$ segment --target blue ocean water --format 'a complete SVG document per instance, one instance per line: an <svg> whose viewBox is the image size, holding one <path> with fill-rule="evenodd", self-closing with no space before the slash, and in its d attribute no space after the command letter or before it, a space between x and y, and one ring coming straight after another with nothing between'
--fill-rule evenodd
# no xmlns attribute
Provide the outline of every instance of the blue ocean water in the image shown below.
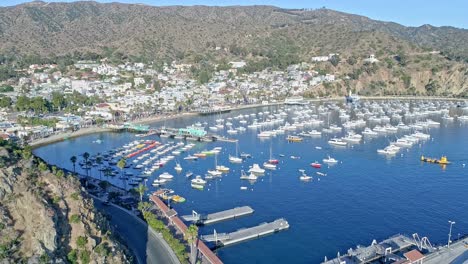
<svg viewBox="0 0 468 264"><path fill-rule="evenodd" d="M387 158L376 153L377 149L388 145L389 140L396 140L394 135L365 141L361 144L343 148L330 147L327 143L329 136L318 138L306 138L302 143L288 143L283 134L269 140L258 140L257 131L249 131L233 137L238 138L240 151L250 153L254 157L241 164L229 164L227 155L235 153L235 144L219 142L209 143L198 143L191 153L220 146L223 150L218 156L218 164L230 167L231 171L220 179L209 182L203 191L192 189L184 173L189 170L202 176L216 164L213 156L195 161L183 161L184 153L178 160L184 170L179 176L174 170L175 162L171 162L153 174L147 183L151 183L160 173L167 171L175 176L174 180L166 186L187 199L185 203L171 205L182 215L190 214L192 210L202 213L216 212L238 206L249 205L256 211L253 215L200 228L200 233L228 232L284 217L290 224L290 230L220 249L216 252L225 263L320 263L326 255L330 258L358 244L369 245L373 239L381 240L398 233L410 235L417 232L421 236L428 236L432 243L446 243L449 226L448 220L456 221L452 233L453 237L468 233L468 167L463 167L462 163L468 163L468 125L453 122L430 129L431 139L401 152L393 158ZM72 170L71 155L79 155L86 151L93 154L119 147L138 138L130 133L100 133L81 137L38 148L33 152L48 162ZM281 160L277 170L268 172L253 185L239 179L241 169L247 170L254 163L261 164L268 159L271 144L274 157ZM275 109L275 107L243 110L225 114L202 117L187 117L156 124L171 127L184 127L198 121L213 124L217 119ZM447 156L453 163L444 168L435 164L420 163L419 159L422 154L433 157ZM321 162L328 154L340 162L330 167L323 165L320 170L311 168L309 164L315 161ZM299 169L305 169L307 174L314 176L312 182L301 182ZM320 171L328 174L319 180L314 171ZM123 184L116 177L108 180L116 184ZM153 137L147 138L167 142L175 141ZM291 155L300 156L300 159L290 159ZM92 175L98 177L98 171L94 169ZM240 186L248 186L248 190L240 190ZM149 184L150 192L157 189ZM102 140L101 144L94 143L98 139Z"/></svg>

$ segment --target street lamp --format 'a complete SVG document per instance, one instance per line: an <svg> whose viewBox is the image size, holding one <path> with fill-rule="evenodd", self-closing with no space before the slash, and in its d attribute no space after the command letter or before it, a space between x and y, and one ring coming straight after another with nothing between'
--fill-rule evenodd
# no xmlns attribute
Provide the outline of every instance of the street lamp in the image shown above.
<svg viewBox="0 0 468 264"><path fill-rule="evenodd" d="M450 225L450 227L448 237L448 242L447 246L449 249L451 241L451 236L452 228L453 224L457 223L453 221L448 221Z"/></svg>

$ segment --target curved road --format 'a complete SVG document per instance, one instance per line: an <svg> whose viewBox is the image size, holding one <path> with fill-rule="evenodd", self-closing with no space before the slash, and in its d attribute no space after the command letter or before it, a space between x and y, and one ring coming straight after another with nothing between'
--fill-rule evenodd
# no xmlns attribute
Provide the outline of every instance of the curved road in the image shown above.
<svg viewBox="0 0 468 264"><path fill-rule="evenodd" d="M170 247L163 239L161 235L152 230L145 222L123 209L111 204L105 206L102 202L95 198L94 201L95 207L111 216L110 223L116 232L126 241L128 246L133 252L139 264L151 263L170 264L181 264Z"/></svg>

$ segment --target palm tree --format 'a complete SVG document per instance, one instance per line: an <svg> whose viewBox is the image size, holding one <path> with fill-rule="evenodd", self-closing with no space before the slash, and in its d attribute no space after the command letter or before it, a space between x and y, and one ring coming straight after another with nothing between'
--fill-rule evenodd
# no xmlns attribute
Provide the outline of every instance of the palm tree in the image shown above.
<svg viewBox="0 0 468 264"><path fill-rule="evenodd" d="M90 156L91 155L87 152L84 152L83 155L84 160L85 158L86 171L86 175L88 178L88 169L89 171L88 166L89 168L88 164L88 160Z"/></svg>
<svg viewBox="0 0 468 264"><path fill-rule="evenodd" d="M97 156L96 159L96 163L100 166L98 167L99 173L99 178L101 182L102 179L102 172L101 168L103 163L103 160L101 156Z"/></svg>
<svg viewBox="0 0 468 264"><path fill-rule="evenodd" d="M122 177L124 176L123 173L124 169L126 165L126 160L127 159L123 158L119 160L117 164L117 165L121 171L121 175ZM126 180L124 177L124 184L126 190Z"/></svg>
<svg viewBox="0 0 468 264"><path fill-rule="evenodd" d="M142 199L144 194L147 189L148 188L144 185L142 184L138 184L140 185L136 188L135 188L138 193L139 193L140 197L140 202L142 202Z"/></svg>
<svg viewBox="0 0 468 264"><path fill-rule="evenodd" d="M73 167L73 172L76 173L76 166L77 158L76 156L72 156L70 159L71 163L72 161Z"/></svg>
<svg viewBox="0 0 468 264"><path fill-rule="evenodd" d="M193 224L189 226L184 235L184 236L186 240L190 245L191 250L190 263L196 263L197 253L197 247L196 245L198 241L198 227L195 225Z"/></svg>

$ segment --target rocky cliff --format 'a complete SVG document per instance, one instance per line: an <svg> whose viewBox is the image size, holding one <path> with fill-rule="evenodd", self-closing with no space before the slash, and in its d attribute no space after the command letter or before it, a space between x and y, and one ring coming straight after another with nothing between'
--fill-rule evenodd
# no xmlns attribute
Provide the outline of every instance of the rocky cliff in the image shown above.
<svg viewBox="0 0 468 264"><path fill-rule="evenodd" d="M125 247L119 243L111 233L107 220L94 208L91 200L86 197L86 192L81 189L79 181L74 177L54 168L50 168L40 160L34 157L28 149L24 150L4 141L0 141L0 263L131 263L131 259L128 255Z"/></svg>

